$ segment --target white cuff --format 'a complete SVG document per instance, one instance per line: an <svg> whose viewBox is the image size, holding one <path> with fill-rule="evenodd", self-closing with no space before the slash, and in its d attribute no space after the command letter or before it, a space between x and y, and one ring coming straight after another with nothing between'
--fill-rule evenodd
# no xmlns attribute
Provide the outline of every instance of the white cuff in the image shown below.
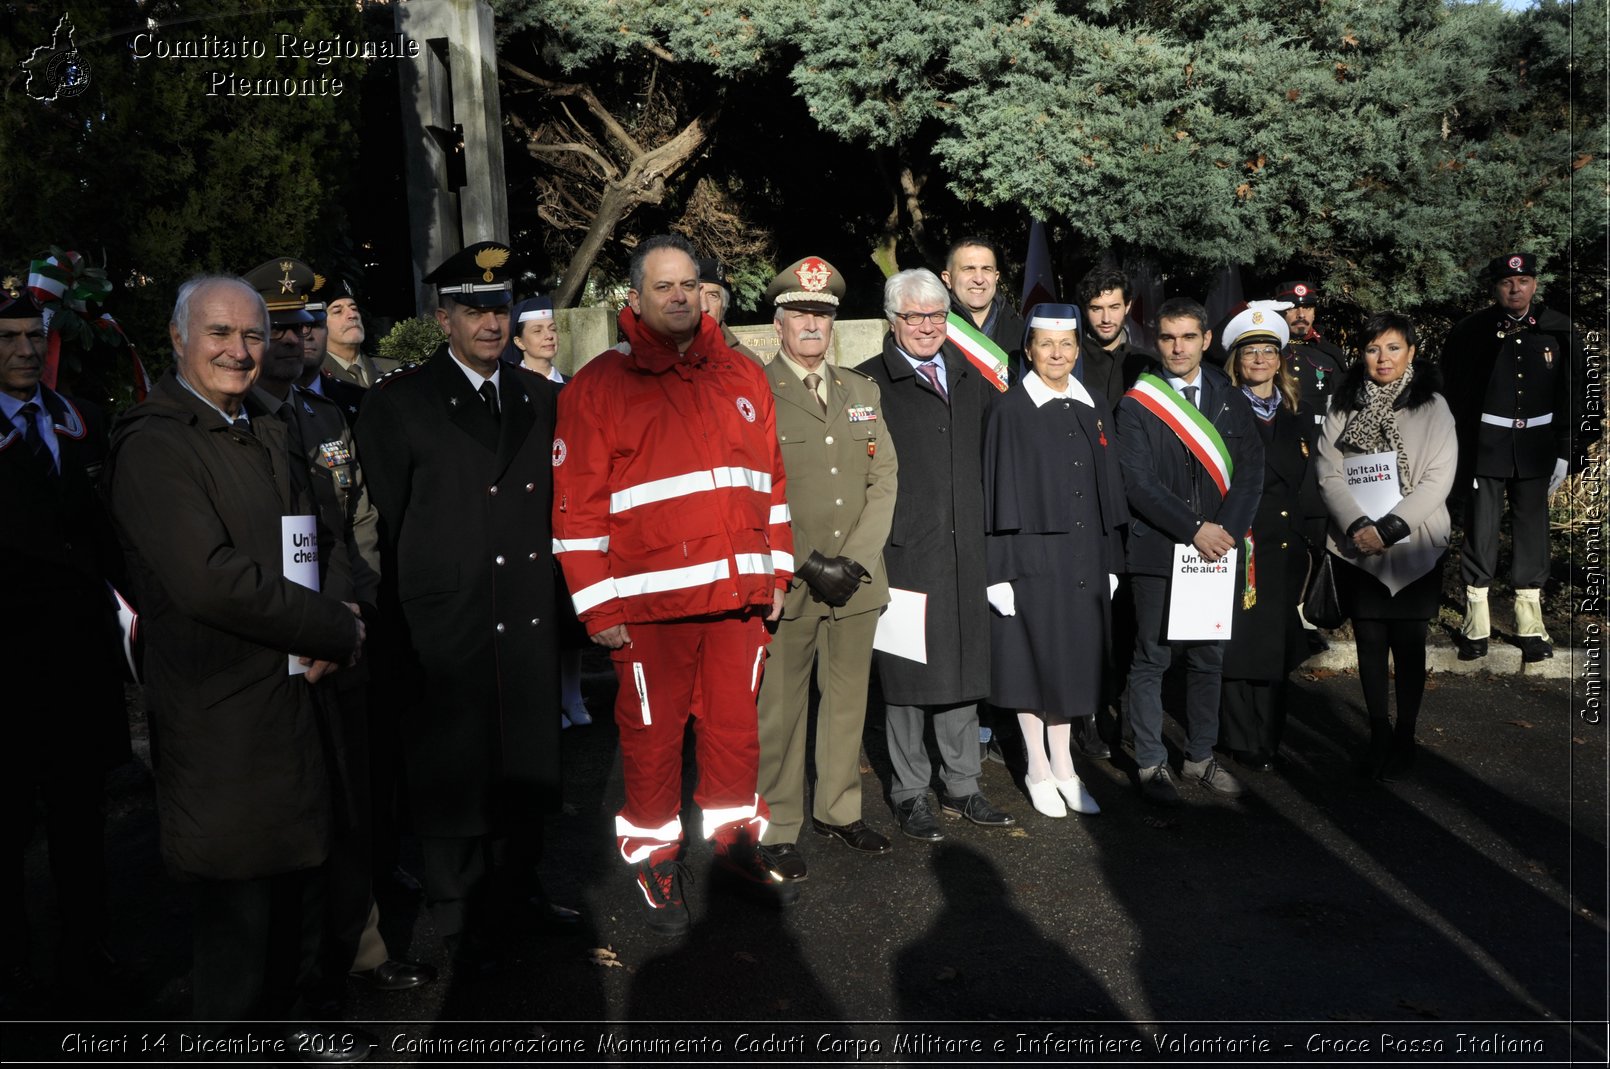
<svg viewBox="0 0 1610 1069"><path fill-rule="evenodd" d="M987 587L986 596L989 603L1000 616L1015 616L1015 595L1010 582L1001 582Z"/></svg>

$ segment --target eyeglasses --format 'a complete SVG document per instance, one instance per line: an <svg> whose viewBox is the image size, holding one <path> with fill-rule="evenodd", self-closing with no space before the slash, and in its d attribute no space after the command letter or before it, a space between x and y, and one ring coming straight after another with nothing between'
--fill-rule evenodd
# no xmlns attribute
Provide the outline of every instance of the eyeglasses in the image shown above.
<svg viewBox="0 0 1610 1069"><path fill-rule="evenodd" d="M1270 346L1263 346L1259 347L1247 347L1240 350L1239 356L1257 362L1261 360L1276 361L1280 360L1280 349Z"/></svg>
<svg viewBox="0 0 1610 1069"><path fill-rule="evenodd" d="M926 321L936 324L943 324L948 316L948 311L943 310L934 312L903 312L895 313L896 317L909 325L916 326Z"/></svg>

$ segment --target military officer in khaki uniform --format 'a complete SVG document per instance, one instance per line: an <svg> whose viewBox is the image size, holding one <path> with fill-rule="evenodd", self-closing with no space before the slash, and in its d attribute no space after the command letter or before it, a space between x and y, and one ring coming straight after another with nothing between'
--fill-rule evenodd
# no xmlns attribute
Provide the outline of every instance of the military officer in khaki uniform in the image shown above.
<svg viewBox="0 0 1610 1069"><path fill-rule="evenodd" d="M814 830L869 855L887 853L890 841L863 822L859 759L874 635L881 609L890 599L881 553L893 520L897 473L896 452L883 424L879 387L863 373L830 364L833 320L846 287L841 274L823 259L814 256L801 259L775 278L763 299L773 304L781 352L766 368L775 401L777 430L787 474L788 500L795 542L796 571L769 654L758 702L760 754L758 790L771 806L771 820L763 837L780 878L804 880L806 865L795 844L805 819L807 726L810 685L814 670L821 695L814 750L816 774L811 823Z"/></svg>

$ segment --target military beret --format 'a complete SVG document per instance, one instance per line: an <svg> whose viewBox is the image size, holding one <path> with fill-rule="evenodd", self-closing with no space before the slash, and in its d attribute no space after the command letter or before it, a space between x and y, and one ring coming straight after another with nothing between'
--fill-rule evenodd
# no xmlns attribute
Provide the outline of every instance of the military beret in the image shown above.
<svg viewBox="0 0 1610 1069"><path fill-rule="evenodd" d="M498 242L484 241L470 245L451 256L424 277L423 282L435 285L441 298L450 298L471 307L492 308L509 304L512 299L512 271L510 267L511 249Z"/></svg>
<svg viewBox="0 0 1610 1069"><path fill-rule="evenodd" d="M1276 290L1275 299L1281 301L1288 302L1293 306L1307 307L1317 305L1317 288L1313 282L1305 280L1281 282Z"/></svg>
<svg viewBox="0 0 1610 1069"><path fill-rule="evenodd" d="M1026 349L1033 330L1038 329L1052 331L1079 331L1081 324L1080 310L1075 305L1054 303L1041 303L1033 306L1025 317L1025 326L1023 344Z"/></svg>
<svg viewBox="0 0 1610 1069"><path fill-rule="evenodd" d="M828 312L836 311L846 291L846 285L841 274L831 264L819 257L807 256L786 267L772 281L765 292L763 300L776 306Z"/></svg>
<svg viewBox="0 0 1610 1069"><path fill-rule="evenodd" d="M292 258L279 257L257 266L243 275L244 280L263 297L270 314L271 325L275 327L314 323L316 318L306 309L317 276L306 263Z"/></svg>
<svg viewBox="0 0 1610 1069"><path fill-rule="evenodd" d="M717 285L731 293L731 287L726 277L724 267L720 260L715 258L699 258L697 262L700 283Z"/></svg>
<svg viewBox="0 0 1610 1069"><path fill-rule="evenodd" d="M1260 341L1272 342L1282 349L1290 342L1290 331L1282 312L1294 306L1288 300L1273 301L1252 301L1233 316L1226 325L1221 341L1225 351L1233 351L1237 346Z"/></svg>
<svg viewBox="0 0 1610 1069"><path fill-rule="evenodd" d="M338 277L325 278L321 275L316 277L318 282L311 294L308 309L316 314L327 313L330 306L341 300L350 300L356 304L360 303L356 288L349 279Z"/></svg>
<svg viewBox="0 0 1610 1069"><path fill-rule="evenodd" d="M1487 270L1489 277L1495 282L1504 278L1520 276L1535 276L1537 272L1537 257L1529 253L1511 253L1496 258L1489 263Z"/></svg>

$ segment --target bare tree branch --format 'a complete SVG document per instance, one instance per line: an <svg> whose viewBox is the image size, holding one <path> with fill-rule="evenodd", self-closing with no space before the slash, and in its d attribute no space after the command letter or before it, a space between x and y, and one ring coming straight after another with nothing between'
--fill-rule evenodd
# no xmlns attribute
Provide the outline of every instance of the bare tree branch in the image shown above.
<svg viewBox="0 0 1610 1069"><path fill-rule="evenodd" d="M544 89L556 97L578 97L610 135L632 156L641 155L643 149L601 102L588 86L578 84L555 82L525 70L506 59L499 59L499 65L505 71Z"/></svg>

